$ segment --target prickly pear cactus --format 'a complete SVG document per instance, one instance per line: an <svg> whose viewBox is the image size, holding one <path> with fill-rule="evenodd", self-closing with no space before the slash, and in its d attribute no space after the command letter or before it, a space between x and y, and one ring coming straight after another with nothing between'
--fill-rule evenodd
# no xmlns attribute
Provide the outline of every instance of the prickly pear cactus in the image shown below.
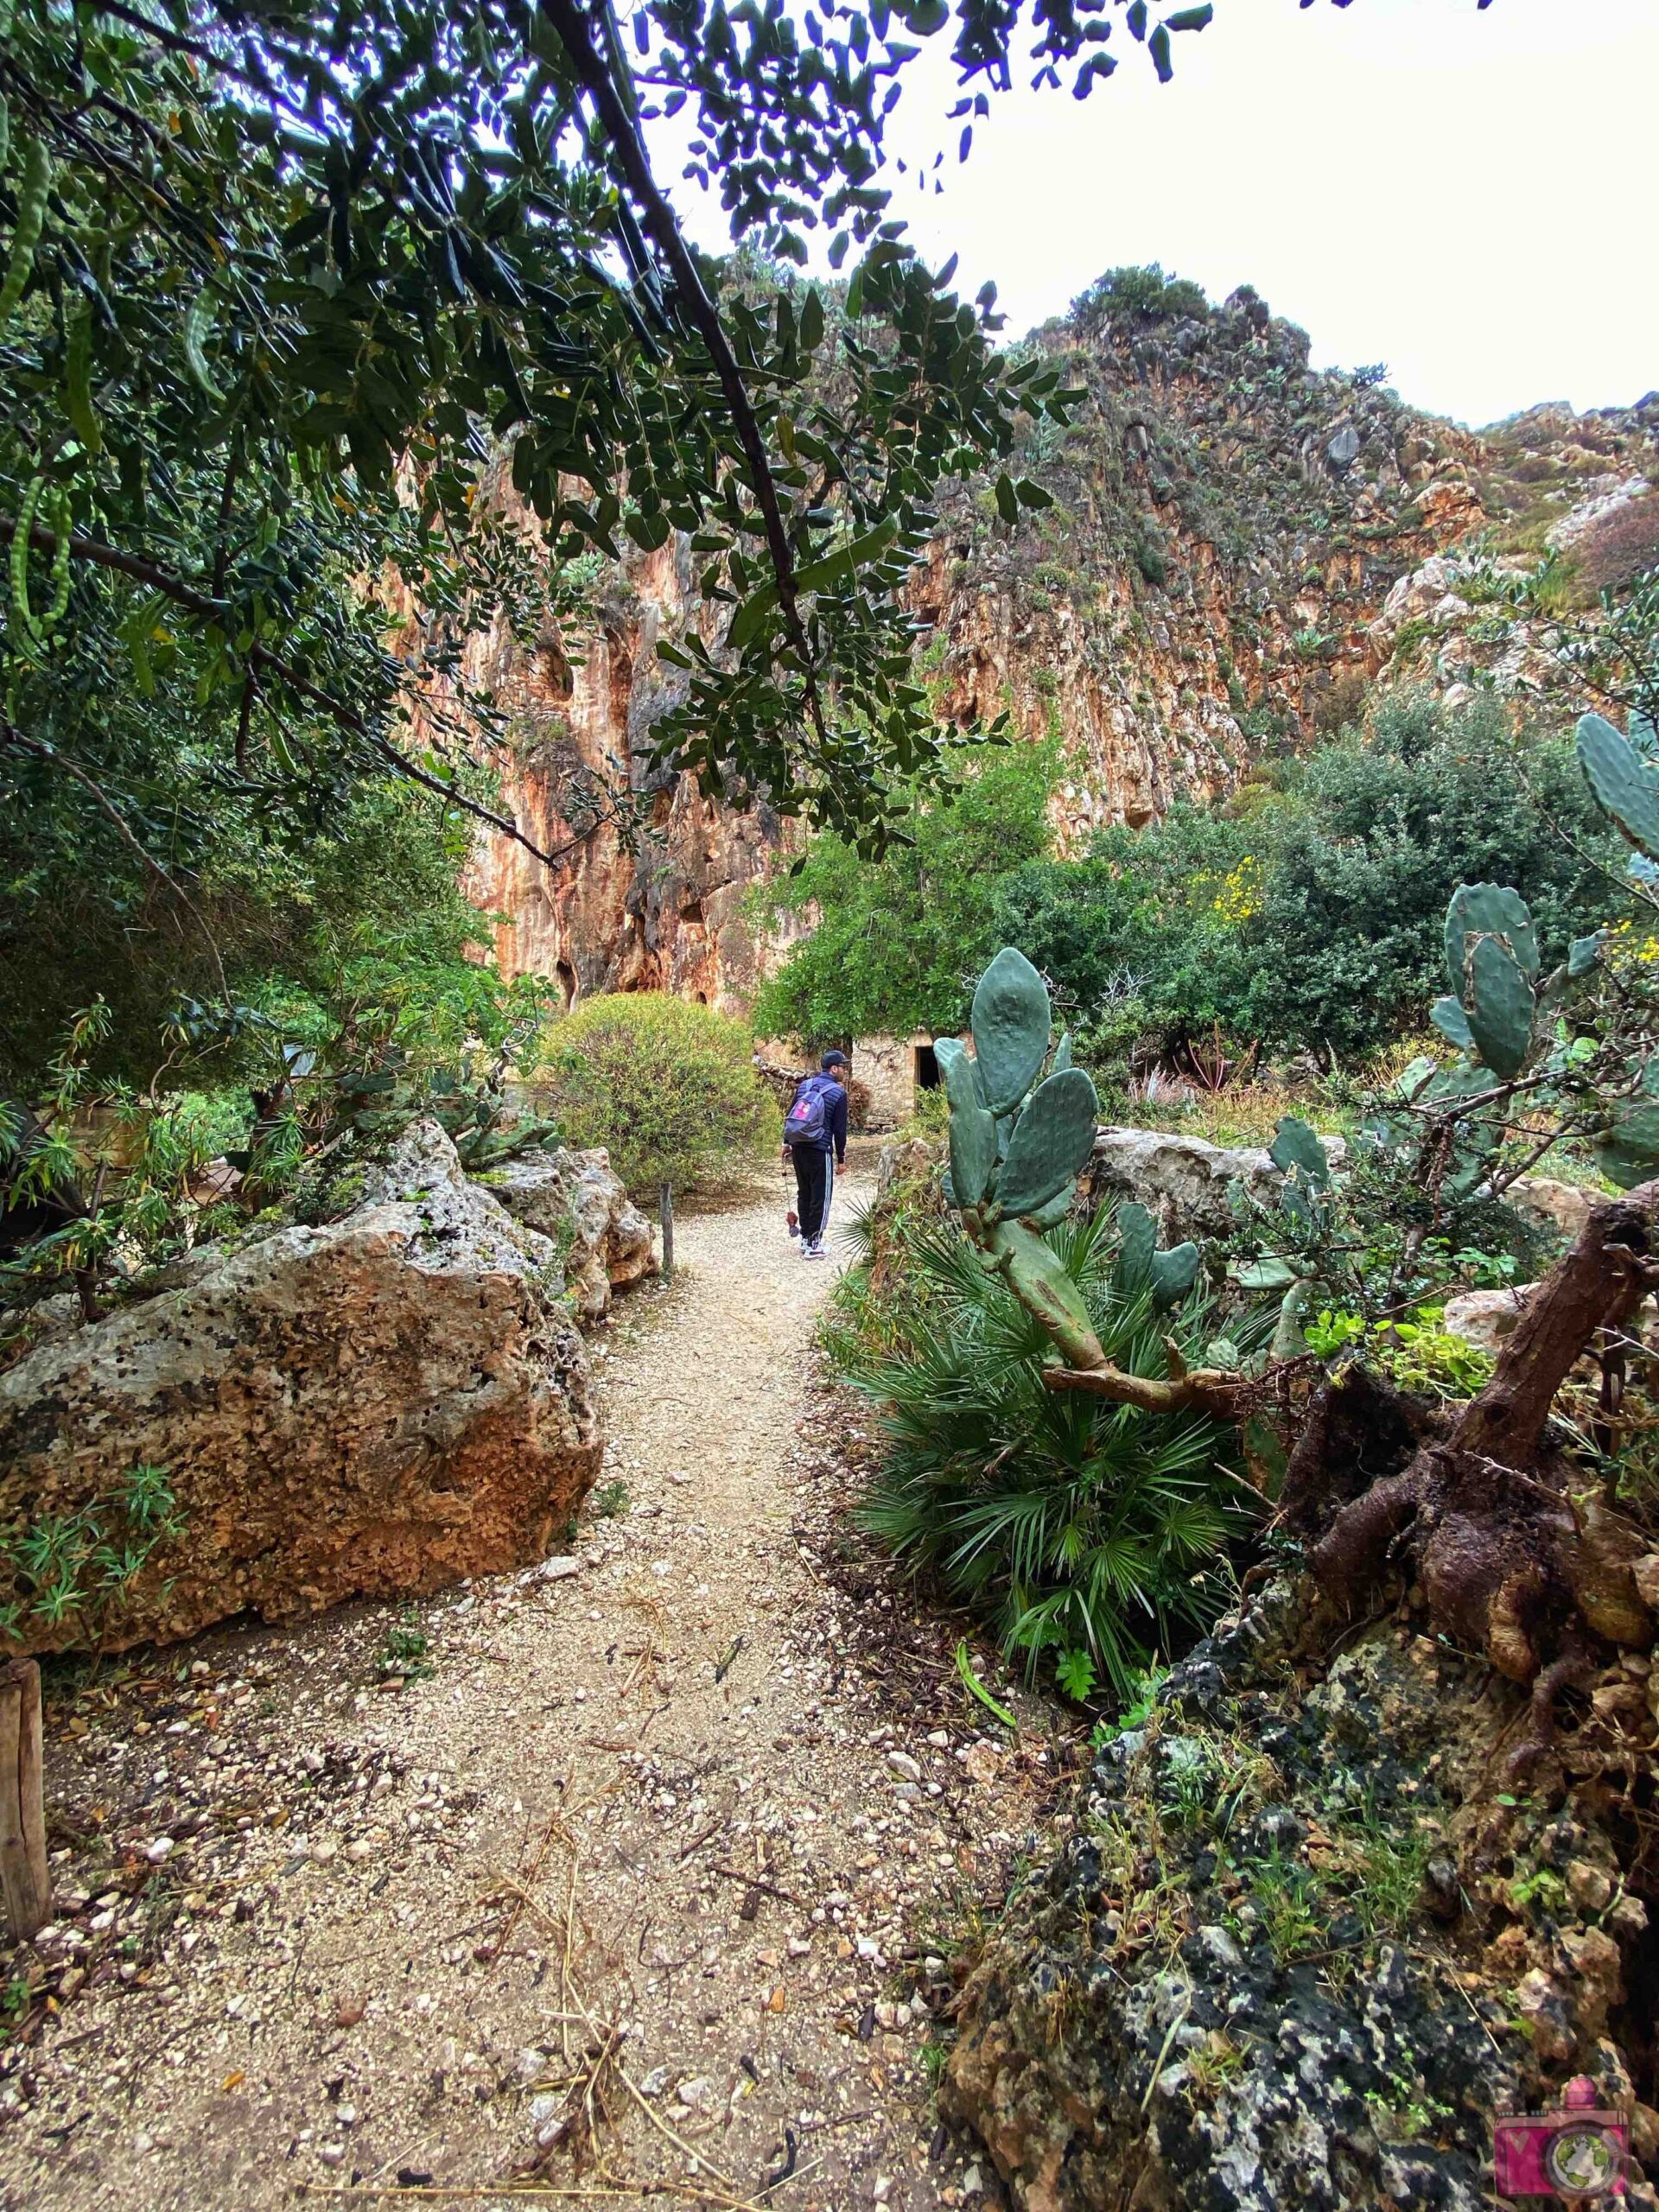
<svg viewBox="0 0 1659 2212"><path fill-rule="evenodd" d="M1649 861L1659 860L1659 760L1651 750L1654 726L1645 716L1632 716L1633 742L1603 717L1592 713L1581 717L1577 726L1577 754L1594 796L1630 842Z"/></svg>
<svg viewBox="0 0 1659 2212"><path fill-rule="evenodd" d="M981 976L972 1006L973 1057L955 1039L939 1038L934 1046L950 1109L949 1196L961 1213L965 1229L1030 1311L1039 1316L1069 1362L1097 1366L1103 1357L1082 1298L1042 1233L1065 1218L1094 1141L1099 1103L1089 1075L1071 1065L1069 1036L1050 1057L1052 1002L1040 974L1017 949L1005 948Z"/></svg>
<svg viewBox="0 0 1659 2212"><path fill-rule="evenodd" d="M1430 1016L1437 1028L1460 1049L1474 1053L1502 1081L1518 1077L1530 1054L1541 998L1539 952L1532 918L1524 901L1511 888L1490 884L1460 885L1448 906L1445 928L1447 968L1454 995L1438 1001Z"/></svg>
<svg viewBox="0 0 1659 2212"><path fill-rule="evenodd" d="M1147 1208L1132 1200L1119 1205L1116 1217L1120 1244L1114 1274L1119 1295L1129 1300L1149 1291L1154 1312L1166 1312L1177 1304L1192 1287L1197 1277L1200 1256L1198 1244L1190 1241L1166 1250L1158 1249L1156 1225Z"/></svg>

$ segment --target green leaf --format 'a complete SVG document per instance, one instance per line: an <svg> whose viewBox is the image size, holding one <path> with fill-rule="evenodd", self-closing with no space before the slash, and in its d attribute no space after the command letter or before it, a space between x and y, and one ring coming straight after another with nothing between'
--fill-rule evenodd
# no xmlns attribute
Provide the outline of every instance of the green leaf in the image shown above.
<svg viewBox="0 0 1659 2212"><path fill-rule="evenodd" d="M1015 484L1014 488L1019 504L1029 509L1036 510L1052 507L1054 503L1052 494L1039 484L1030 479L1022 478Z"/></svg>
<svg viewBox="0 0 1659 2212"><path fill-rule="evenodd" d="M762 586L741 604L733 617L728 630L726 642L730 650L741 651L758 634L766 617L777 606L779 595L777 583L773 582Z"/></svg>
<svg viewBox="0 0 1659 2212"><path fill-rule="evenodd" d="M625 524L628 536L643 550L652 551L663 545L671 534L671 525L666 514L660 511L650 516L634 509L626 516Z"/></svg>
<svg viewBox="0 0 1659 2212"><path fill-rule="evenodd" d="M957 1647L957 1665L959 1676L974 1698L1003 1725L1017 1734L1018 1724L1014 1715L995 1699L981 1682L972 1669L968 1643L963 1639Z"/></svg>
<svg viewBox="0 0 1659 2212"><path fill-rule="evenodd" d="M995 497L999 512L1004 522L1012 526L1018 524L1020 512L1020 503L1014 482L1007 474L1003 473L997 478L995 488Z"/></svg>
<svg viewBox="0 0 1659 2212"><path fill-rule="evenodd" d="M802 306L799 321L799 344L808 353L815 351L822 340L824 329L824 312L822 299L815 288L808 291Z"/></svg>
<svg viewBox="0 0 1659 2212"><path fill-rule="evenodd" d="M822 591L852 576L857 568L877 557L892 542L896 532L897 522L888 521L878 525L824 556L796 570L796 588L802 593Z"/></svg>

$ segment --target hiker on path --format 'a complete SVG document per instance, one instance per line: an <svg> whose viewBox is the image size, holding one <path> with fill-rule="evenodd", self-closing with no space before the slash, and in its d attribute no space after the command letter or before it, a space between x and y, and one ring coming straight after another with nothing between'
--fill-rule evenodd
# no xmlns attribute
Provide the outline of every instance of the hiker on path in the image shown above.
<svg viewBox="0 0 1659 2212"><path fill-rule="evenodd" d="M847 1056L837 1048L824 1052L819 1074L804 1079L784 1122L784 1154L786 1160L792 1158L796 1173L802 1257L808 1260L826 1258L823 1241L830 1214L836 1165L844 1166L848 1126Z"/></svg>

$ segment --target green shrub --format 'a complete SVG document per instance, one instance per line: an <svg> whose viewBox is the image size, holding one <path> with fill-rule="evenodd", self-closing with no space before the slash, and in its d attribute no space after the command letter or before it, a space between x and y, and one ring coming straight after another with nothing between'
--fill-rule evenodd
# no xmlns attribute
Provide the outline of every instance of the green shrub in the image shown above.
<svg viewBox="0 0 1659 2212"><path fill-rule="evenodd" d="M1080 334L1090 335L1109 324L1128 326L1162 320L1205 317L1210 305L1201 287L1192 281L1166 276L1160 264L1141 266L1126 265L1106 271L1072 302L1068 315Z"/></svg>
<svg viewBox="0 0 1659 2212"><path fill-rule="evenodd" d="M1033 1670L1049 1654L1076 1693L1085 1673L1123 1694L1152 1659L1213 1619L1228 1592L1227 1545L1245 1527L1249 1495L1223 1458L1230 1433L1195 1414L1155 1418L1082 1394L1055 1394L1042 1381L1050 1340L953 1226L941 1224L911 1237L907 1256L917 1289L906 1342L898 1351L867 1353L843 1338L842 1373L879 1407L887 1464L860 1510L861 1522L918 1569L934 1572L951 1595L986 1616L1008 1651L1024 1653ZM1108 1356L1135 1374L1166 1376L1172 1335L1197 1364L1212 1318L1203 1299L1188 1298L1179 1313L1154 1315L1147 1294L1126 1299L1114 1287L1108 1219L1051 1230L1048 1239L1079 1288Z"/></svg>
<svg viewBox="0 0 1659 2212"><path fill-rule="evenodd" d="M1109 1032L1112 1053L1124 1049L1114 1002L1139 1001L1149 1038L1164 1050L1212 1028L1278 1049L1360 1053L1414 1028L1442 987L1443 918L1451 893L1464 880L1514 883L1532 910L1548 959L1622 907L1607 871L1623 873L1623 855L1588 793L1566 741L1553 735L1512 739L1499 704L1481 698L1452 714L1422 695L1383 702L1365 731L1348 730L1224 811L1181 805L1145 830L1109 830L1078 862L1036 861L1010 871L996 887L993 934L1026 948L1073 1015L1086 1052L1092 1024Z"/></svg>
<svg viewBox="0 0 1659 2212"><path fill-rule="evenodd" d="M779 1142L779 1111L754 1071L753 1035L745 1025L706 1007L656 992L600 996L588 1000L553 1027L540 1078L550 1090L561 1128L571 1145L607 1147L615 1171L635 1191L653 1195L664 1183L676 1190L726 1182Z"/></svg>

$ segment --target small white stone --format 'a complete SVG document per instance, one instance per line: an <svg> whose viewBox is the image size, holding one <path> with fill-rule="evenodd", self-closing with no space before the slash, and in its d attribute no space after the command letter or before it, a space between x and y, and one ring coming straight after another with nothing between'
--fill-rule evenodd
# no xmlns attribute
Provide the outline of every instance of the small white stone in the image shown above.
<svg viewBox="0 0 1659 2212"><path fill-rule="evenodd" d="M337 2143L326 2143L318 2146L317 2155L321 2161L329 2165L337 2165L343 2162L345 2152L344 2147Z"/></svg>
<svg viewBox="0 0 1659 2212"><path fill-rule="evenodd" d="M311 1856L316 1862L325 1864L331 1862L338 1855L339 1847L337 1838L325 1837L317 1841L312 1847Z"/></svg>
<svg viewBox="0 0 1659 2212"><path fill-rule="evenodd" d="M162 1835L152 1840L145 1847L145 1856L149 1864L160 1866L172 1854L175 1847L175 1840L168 1836Z"/></svg>
<svg viewBox="0 0 1659 2212"><path fill-rule="evenodd" d="M533 2082L544 2069L546 2063L546 2055L541 2049L535 2047L524 2047L517 2052L516 2065L519 2078L527 2082Z"/></svg>
<svg viewBox="0 0 1659 2212"><path fill-rule="evenodd" d="M887 1762L889 1767L906 1780L914 1783L920 1783L923 1770L918 1762L910 1754L899 1751L892 1751L887 1754Z"/></svg>
<svg viewBox="0 0 1659 2212"><path fill-rule="evenodd" d="M670 2069L665 2066L657 2066L645 2074L638 2085L641 2094L647 2098L659 2097L669 2083Z"/></svg>
<svg viewBox="0 0 1659 2212"><path fill-rule="evenodd" d="M980 2166L976 2163L969 2166L964 2172L962 2185L962 2194L964 2197L982 2194L983 2182Z"/></svg>

